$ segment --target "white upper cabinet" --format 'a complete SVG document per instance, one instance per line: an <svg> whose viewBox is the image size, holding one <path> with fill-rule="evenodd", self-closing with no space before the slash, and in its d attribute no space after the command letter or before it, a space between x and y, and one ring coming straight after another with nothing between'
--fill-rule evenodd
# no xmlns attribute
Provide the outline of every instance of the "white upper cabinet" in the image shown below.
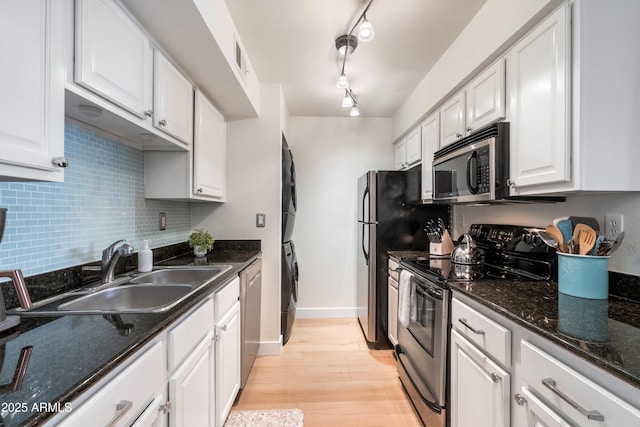
<svg viewBox="0 0 640 427"><path fill-rule="evenodd" d="M470 83L466 89L466 133L469 134L485 126L505 118L505 60L502 58L483 72Z"/></svg>
<svg viewBox="0 0 640 427"><path fill-rule="evenodd" d="M153 52L149 40L144 32L111 0L76 0L76 35L75 82L96 93L141 118L151 115L152 106Z"/></svg>
<svg viewBox="0 0 640 427"><path fill-rule="evenodd" d="M570 70L569 60L570 50L568 35L568 6L564 5L513 47L507 58L510 87L510 158L510 179L515 187L516 193L522 187L570 181L569 101L568 101Z"/></svg>
<svg viewBox="0 0 640 427"><path fill-rule="evenodd" d="M166 56L156 49L154 53L154 99L153 120L154 126L189 145L193 143L193 104L194 100L193 87L189 81L171 62Z"/></svg>
<svg viewBox="0 0 640 427"><path fill-rule="evenodd" d="M196 90L195 97L194 136L193 151L161 151L151 150L145 152L144 166L145 182L145 197L153 199L167 199L189 201L207 201L224 202L226 198L226 123L224 118L213 105L200 91Z"/></svg>
<svg viewBox="0 0 640 427"><path fill-rule="evenodd" d="M0 69L0 181L19 180L63 181L64 153L64 80L65 54L63 36L61 1L39 1L5 0L0 3L0 55L2 62Z"/></svg>
<svg viewBox="0 0 640 427"><path fill-rule="evenodd" d="M432 165L434 153L438 150L440 137L440 126L439 113L437 112L421 123L422 154L423 158L422 167L422 201L430 201L433 197L433 172Z"/></svg>
<svg viewBox="0 0 640 427"><path fill-rule="evenodd" d="M196 197L210 198L216 201L225 201L226 197L226 124L224 118L211 103L198 91L195 98L195 140L193 158L194 175L193 190Z"/></svg>
<svg viewBox="0 0 640 427"><path fill-rule="evenodd" d="M397 141L394 145L395 159L395 168L400 171L406 167L406 155L407 151L406 146L406 136Z"/></svg>
<svg viewBox="0 0 640 427"><path fill-rule="evenodd" d="M413 129L404 137L395 143L395 165L397 170L407 169L420 163L422 159L421 128L418 126Z"/></svg>
<svg viewBox="0 0 640 427"><path fill-rule="evenodd" d="M465 122L465 92L460 92L445 103L440 110L440 149L460 139L466 135Z"/></svg>

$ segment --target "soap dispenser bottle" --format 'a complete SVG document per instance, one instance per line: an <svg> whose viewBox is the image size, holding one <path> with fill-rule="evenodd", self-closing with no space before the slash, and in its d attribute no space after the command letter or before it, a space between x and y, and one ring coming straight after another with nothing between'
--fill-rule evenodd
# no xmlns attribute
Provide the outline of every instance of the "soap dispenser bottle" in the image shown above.
<svg viewBox="0 0 640 427"><path fill-rule="evenodd" d="M150 272L153 267L153 253L149 246L149 240L143 240L142 246L142 250L139 251L138 256L138 272Z"/></svg>

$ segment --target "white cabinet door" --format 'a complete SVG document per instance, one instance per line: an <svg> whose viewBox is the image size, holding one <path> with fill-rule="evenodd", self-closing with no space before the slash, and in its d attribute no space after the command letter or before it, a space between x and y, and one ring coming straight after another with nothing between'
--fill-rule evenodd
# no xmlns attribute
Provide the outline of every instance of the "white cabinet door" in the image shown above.
<svg viewBox="0 0 640 427"><path fill-rule="evenodd" d="M164 427L168 425L168 414L170 411L170 405L167 405L165 394L159 393L151 403L139 417L134 422L131 427Z"/></svg>
<svg viewBox="0 0 640 427"><path fill-rule="evenodd" d="M406 143L406 164L408 168L418 163L422 160L421 126L417 126L407 134Z"/></svg>
<svg viewBox="0 0 640 427"><path fill-rule="evenodd" d="M406 161L407 151L406 137L404 137L395 143L395 167L398 171L404 169L407 165Z"/></svg>
<svg viewBox="0 0 640 427"><path fill-rule="evenodd" d="M236 396L240 388L241 364L241 355L240 304L238 300L229 311L215 325L216 333L215 356L216 388L215 397L216 399L216 426L222 427L230 411Z"/></svg>
<svg viewBox="0 0 640 427"><path fill-rule="evenodd" d="M193 191L196 196L209 197L217 201L224 201L226 197L226 124L224 118L204 95L196 90L195 101L195 135L193 159Z"/></svg>
<svg viewBox="0 0 640 427"><path fill-rule="evenodd" d="M435 151L437 151L439 147L440 133L440 126L439 113L436 112L425 120L421 125L422 153L423 158L422 167L422 200L431 200L433 197L433 175L432 164Z"/></svg>
<svg viewBox="0 0 640 427"><path fill-rule="evenodd" d="M488 427L508 427L510 423L510 375L456 331L451 330L451 376L450 380L451 390L451 427L483 426Z"/></svg>
<svg viewBox="0 0 640 427"><path fill-rule="evenodd" d="M213 368L214 364L212 350L212 334L209 334L198 346L172 376L169 381L169 394L172 407L170 414L170 427L186 427L199 426L208 427L213 425L214 385L213 386L214 375Z"/></svg>
<svg viewBox="0 0 640 427"><path fill-rule="evenodd" d="M564 182L570 181L569 95L570 65L569 61L570 49L568 30L569 6L565 5L544 21L523 39L514 46L507 56L510 93L509 109L510 131L510 179L515 187L512 191L517 195L519 188L544 184Z"/></svg>
<svg viewBox="0 0 640 427"><path fill-rule="evenodd" d="M539 399L524 386L520 392L513 397L516 404L515 408L515 412L521 411L526 411L524 418L521 418L519 422L517 418L514 425L524 427L570 427L574 425L569 423L561 416L550 408L543 402Z"/></svg>
<svg viewBox="0 0 640 427"><path fill-rule="evenodd" d="M505 60L503 58L484 71L469 84L466 88L466 132L469 134L485 126L504 118L505 116Z"/></svg>
<svg viewBox="0 0 640 427"><path fill-rule="evenodd" d="M465 92L460 92L460 93L448 100L443 106L440 111L440 148L450 144L465 136L466 132L465 127Z"/></svg>
<svg viewBox="0 0 640 427"><path fill-rule="evenodd" d="M63 9L61 2L8 0L0 2L0 55L2 62L0 69L0 181L15 178L30 180L63 181L64 175L61 168L54 163L55 158L64 156L64 78Z"/></svg>
<svg viewBox="0 0 640 427"><path fill-rule="evenodd" d="M75 81L79 84L136 115L143 118L151 114L152 105L153 53L147 36L124 12L113 0L76 0L76 44Z"/></svg>
<svg viewBox="0 0 640 427"><path fill-rule="evenodd" d="M194 97L192 85L180 71L157 49L154 52L154 101L153 120L154 126L184 142L189 147L193 141L193 105Z"/></svg>

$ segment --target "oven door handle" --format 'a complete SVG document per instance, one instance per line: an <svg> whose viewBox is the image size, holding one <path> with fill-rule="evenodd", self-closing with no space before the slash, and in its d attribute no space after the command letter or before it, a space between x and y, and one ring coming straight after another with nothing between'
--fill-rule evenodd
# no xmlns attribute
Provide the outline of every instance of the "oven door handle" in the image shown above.
<svg viewBox="0 0 640 427"><path fill-rule="evenodd" d="M420 293L424 296L436 300L443 300L442 292L436 291L414 276L410 279L415 282L416 286L416 292Z"/></svg>
<svg viewBox="0 0 640 427"><path fill-rule="evenodd" d="M437 413L441 413L441 407L436 401L435 395L426 382L422 381L418 384L415 379L420 378L416 370L411 365L411 363L406 355L400 346L398 346L398 353L397 351L398 360L407 374L407 375L413 386L420 394L425 404L433 411ZM432 400L430 400L426 396L427 392ZM403 360L407 358L407 363Z"/></svg>

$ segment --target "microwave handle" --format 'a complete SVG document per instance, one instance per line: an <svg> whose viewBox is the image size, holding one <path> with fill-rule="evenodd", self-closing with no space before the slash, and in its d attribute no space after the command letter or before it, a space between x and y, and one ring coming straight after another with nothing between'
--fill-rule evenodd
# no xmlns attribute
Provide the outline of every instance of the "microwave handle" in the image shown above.
<svg viewBox="0 0 640 427"><path fill-rule="evenodd" d="M471 167L472 160L476 159L476 166L477 164L477 152L473 151L467 160L466 174L467 182L467 186L471 193L472 194L477 194L479 190L479 186L480 185L472 186L471 180L472 176L471 177L472 172ZM473 172L475 173L476 169L474 168Z"/></svg>

